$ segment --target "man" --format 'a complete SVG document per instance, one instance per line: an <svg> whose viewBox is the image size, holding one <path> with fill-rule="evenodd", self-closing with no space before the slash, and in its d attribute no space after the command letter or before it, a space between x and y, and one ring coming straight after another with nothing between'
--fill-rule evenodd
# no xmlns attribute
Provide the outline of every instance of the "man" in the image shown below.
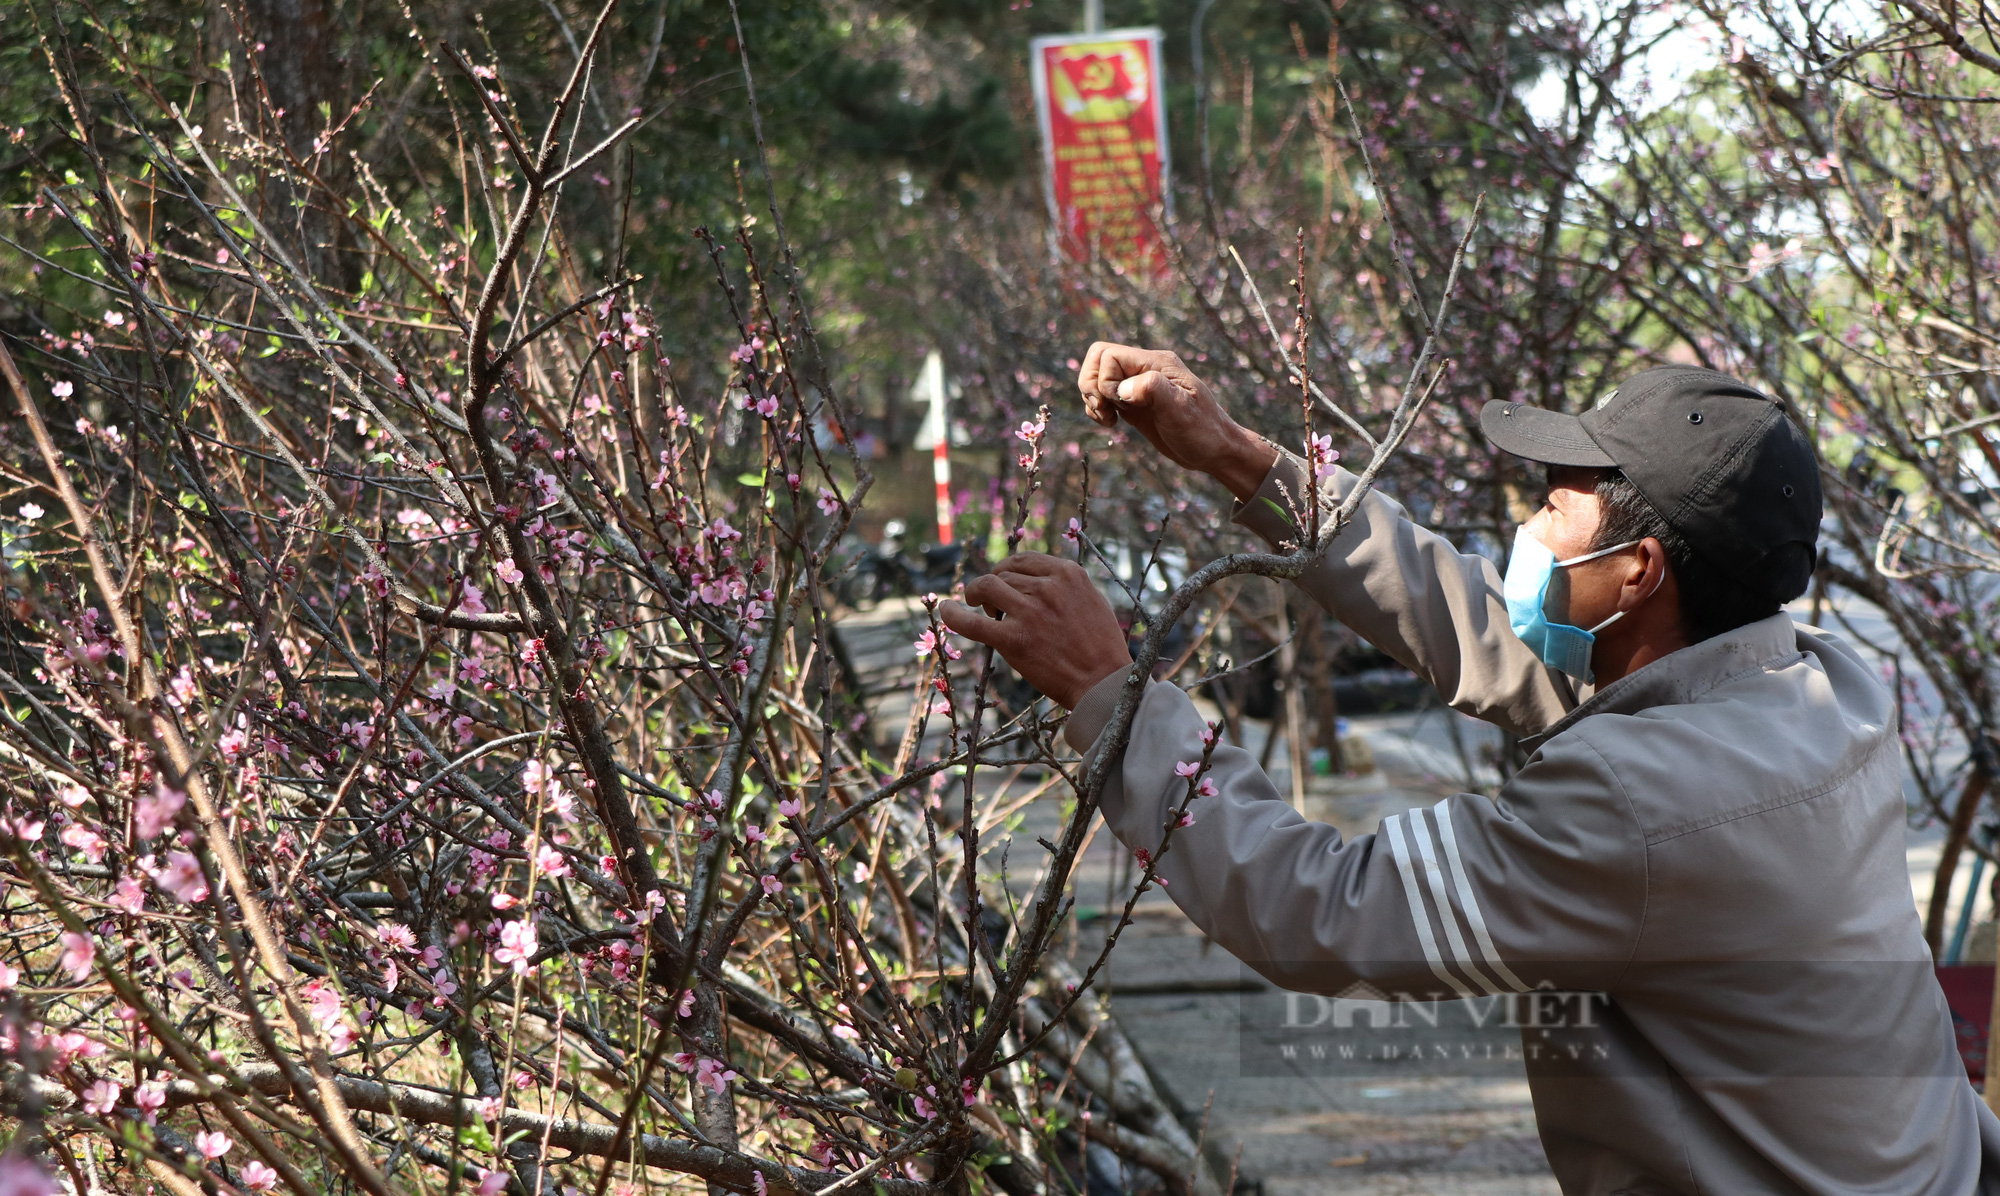
<svg viewBox="0 0 2000 1196"><path fill-rule="evenodd" d="M1641 372L1580 416L1491 401L1480 422L1494 445L1549 467L1548 501L1520 530L1505 574L1414 524L1394 501L1371 494L1299 585L1347 625L1434 685L1452 706L1519 734L1528 759L1493 799L1468 793L1384 819L1377 832L1352 839L1296 815L1244 750L1218 746L1211 761L1215 795L1196 798L1160 866L1171 896L1208 935L1280 986L1330 994L1360 980L1386 991L1451 998L1551 989L1605 994L1565 1041L1584 1050L1525 1054L1544 1148L1565 1193L1962 1193L2000 1189L2000 1124L1967 1083L1908 888L1895 704L1873 669L1837 638L1794 624L1781 607L1804 590L1813 569L1822 501L1814 452L1779 401L1715 372L1674 368ZM1235 519L1283 551L1298 547L1310 485L1303 463L1238 425L1173 354L1098 343L1079 373L1086 410L1102 425L1127 420L1170 460L1218 480L1240 499ZM1076 565L1023 553L974 583L943 615L953 630L996 647L1027 681L1069 709L1068 742L1091 753L1126 684L1131 661L1110 608ZM1126 845L1156 852L1188 783L1174 765L1199 758L1205 724L1177 686L1149 684L1102 798L1106 821ZM1325 502L1348 494L1356 479L1338 471L1318 488Z"/></svg>

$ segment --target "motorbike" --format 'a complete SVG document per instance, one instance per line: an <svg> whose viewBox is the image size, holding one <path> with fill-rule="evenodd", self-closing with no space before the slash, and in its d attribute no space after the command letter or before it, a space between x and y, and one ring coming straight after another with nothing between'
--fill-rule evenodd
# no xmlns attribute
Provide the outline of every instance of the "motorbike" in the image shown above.
<svg viewBox="0 0 2000 1196"><path fill-rule="evenodd" d="M903 547L907 526L899 519L886 523L882 542L872 545L856 538L846 554L835 592L841 603L857 611L870 611L884 599L950 591L963 555L963 545L927 545L913 552Z"/></svg>

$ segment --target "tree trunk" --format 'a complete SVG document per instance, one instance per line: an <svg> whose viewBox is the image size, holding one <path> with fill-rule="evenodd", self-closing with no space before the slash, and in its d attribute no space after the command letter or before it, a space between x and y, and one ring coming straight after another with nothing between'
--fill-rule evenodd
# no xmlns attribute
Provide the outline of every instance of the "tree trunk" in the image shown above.
<svg viewBox="0 0 2000 1196"><path fill-rule="evenodd" d="M238 82L246 97L259 96L246 62L253 57L277 122L274 132L300 159L314 159L316 140L345 117L348 108L341 51L329 0L245 0L242 33L249 44L238 46ZM264 192L267 206L262 218L274 233L295 243L307 274L349 291L357 285L358 273L353 255L342 250L353 242L338 214L304 204L304 193L275 183ZM339 181L347 175L345 151L338 147L312 162L314 170L338 191Z"/></svg>
<svg viewBox="0 0 2000 1196"><path fill-rule="evenodd" d="M1300 675L1301 653L1297 639L1292 635L1287 593L1281 589L1276 611L1279 641L1278 665L1283 727L1287 742L1291 797L1294 808L1303 815L1308 756L1305 744L1305 713L1304 692ZM1273 734L1279 720L1274 719Z"/></svg>
<svg viewBox="0 0 2000 1196"><path fill-rule="evenodd" d="M1953 811L1941 857L1935 873L1925 924L1925 936L1934 960L1940 953L1944 923L1957 864L1965 848L1973 821L1989 782L1989 775L1982 766L1974 764Z"/></svg>
<svg viewBox="0 0 2000 1196"><path fill-rule="evenodd" d="M1302 651L1307 662L1308 678L1317 745L1327 752L1330 775L1339 776L1345 771L1338 724L1339 716L1338 698L1334 686L1334 655L1324 625L1323 612L1309 598L1302 601Z"/></svg>
<svg viewBox="0 0 2000 1196"><path fill-rule="evenodd" d="M733 1153L739 1144L739 1132L734 1099L736 1084L729 1080L723 1083L719 1092L700 1082L690 1085L695 1126L706 1143ZM694 1016L689 1019L693 1024L683 1037L693 1052L721 1061L728 1060L722 995L706 986L697 984ZM729 1196L737 1190L734 1186L711 1178L705 1186L709 1196ZM700 942L700 936L690 936L690 945Z"/></svg>

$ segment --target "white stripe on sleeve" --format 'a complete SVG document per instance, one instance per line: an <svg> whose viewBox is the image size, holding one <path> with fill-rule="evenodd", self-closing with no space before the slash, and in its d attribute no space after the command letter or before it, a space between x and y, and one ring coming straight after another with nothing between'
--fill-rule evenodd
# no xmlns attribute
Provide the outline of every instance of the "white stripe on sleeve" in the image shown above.
<svg viewBox="0 0 2000 1196"><path fill-rule="evenodd" d="M1440 865L1421 810L1410 810L1409 814L1410 834L1422 859L1426 880L1449 946L1459 967L1491 995L1500 995L1504 990L1491 981L1477 966L1459 928L1458 920L1453 914L1443 869Z"/></svg>
<svg viewBox="0 0 2000 1196"><path fill-rule="evenodd" d="M1401 878L1415 929L1430 968L1434 975L1464 998L1472 1000L1476 995L1445 968L1425 909L1401 826L1402 815L1392 815L1383 822Z"/></svg>
<svg viewBox="0 0 2000 1196"><path fill-rule="evenodd" d="M1456 843L1449 807L1450 798L1439 802L1433 809L1439 829L1439 834L1461 905L1474 936L1486 960L1502 980L1513 986L1516 992L1526 992L1530 988L1502 961L1492 938L1470 882Z"/></svg>

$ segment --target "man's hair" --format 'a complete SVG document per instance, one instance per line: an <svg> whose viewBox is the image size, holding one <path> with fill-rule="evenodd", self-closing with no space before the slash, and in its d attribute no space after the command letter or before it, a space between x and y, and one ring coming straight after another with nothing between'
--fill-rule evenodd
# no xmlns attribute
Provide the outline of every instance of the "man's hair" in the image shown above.
<svg viewBox="0 0 2000 1196"><path fill-rule="evenodd" d="M1602 517L1591 550L1652 537L1661 543L1677 583L1683 633L1692 644L1773 615L1781 608L1781 603L1748 590L1697 553L1620 469L1605 469L1595 488Z"/></svg>

